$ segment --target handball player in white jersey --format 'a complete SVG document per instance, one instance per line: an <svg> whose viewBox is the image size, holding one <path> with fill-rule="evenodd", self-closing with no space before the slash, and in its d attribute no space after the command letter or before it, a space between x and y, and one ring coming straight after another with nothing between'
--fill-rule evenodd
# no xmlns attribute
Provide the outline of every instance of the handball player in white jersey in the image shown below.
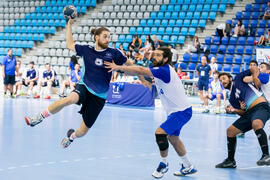
<svg viewBox="0 0 270 180"><path fill-rule="evenodd" d="M185 94L185 91L181 81L174 70L171 66L172 56L170 49L165 47L161 47L154 51L153 56L153 65L149 68L138 66L126 66L116 65L115 63L105 62L103 63L112 71L116 71L120 70L132 75L144 75L154 77L158 92L163 106L168 116L165 122L160 125L155 131L156 141L159 148L161 157L161 161L157 169L153 172L152 176L156 178L161 178L168 170L168 164L167 160L169 144L168 141L173 146L177 153L181 158L183 163L179 169L179 170L174 173L174 175L179 176L183 176L197 172L195 168L190 162L187 157L185 147L183 143L179 138L180 132L183 126L191 119L192 115L192 108Z"/></svg>

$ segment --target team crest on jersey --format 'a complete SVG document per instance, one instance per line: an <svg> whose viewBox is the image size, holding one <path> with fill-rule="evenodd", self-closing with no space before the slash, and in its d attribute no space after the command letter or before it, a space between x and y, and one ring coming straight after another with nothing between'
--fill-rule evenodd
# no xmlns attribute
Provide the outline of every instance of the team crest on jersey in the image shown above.
<svg viewBox="0 0 270 180"><path fill-rule="evenodd" d="M103 59L97 58L96 57L95 64L98 66L102 66L103 64Z"/></svg>
<svg viewBox="0 0 270 180"><path fill-rule="evenodd" d="M163 89L160 89L160 94L164 94L164 93Z"/></svg>
<svg viewBox="0 0 270 180"><path fill-rule="evenodd" d="M105 57L107 58L111 58L112 56L112 54L108 52L109 53L106 53Z"/></svg>

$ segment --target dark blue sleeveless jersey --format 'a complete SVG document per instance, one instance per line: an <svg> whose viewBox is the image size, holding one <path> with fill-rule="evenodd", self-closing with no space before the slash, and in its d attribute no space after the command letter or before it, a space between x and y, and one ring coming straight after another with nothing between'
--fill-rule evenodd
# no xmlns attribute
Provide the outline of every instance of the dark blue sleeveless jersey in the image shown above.
<svg viewBox="0 0 270 180"><path fill-rule="evenodd" d="M127 58L124 56L120 50L114 48L110 48L110 47L106 49L98 51L93 47L88 45L77 45L76 43L75 48L78 56L81 56L83 59L83 64L81 70L82 75L81 79L79 83L85 85L89 91L90 92L95 95L101 98L106 99L112 74L111 71L109 74L108 70L110 70L104 67L104 61L112 62L113 61L118 65L122 65L126 62Z"/></svg>
<svg viewBox="0 0 270 180"><path fill-rule="evenodd" d="M32 69L28 69L26 73L26 77L29 77L30 80L36 78L38 75L38 71L34 68Z"/></svg>
<svg viewBox="0 0 270 180"><path fill-rule="evenodd" d="M258 98L263 95L262 94L252 83L247 83L243 82L243 78L246 76L250 76L251 74L250 70L246 70L246 71L240 73L235 76L232 87L229 101L230 103L234 108L241 109L239 101L244 101L246 105L246 111L252 103Z"/></svg>
<svg viewBox="0 0 270 180"><path fill-rule="evenodd" d="M51 79L53 75L55 75L53 71L48 72L46 69L43 73L43 78L49 80Z"/></svg>

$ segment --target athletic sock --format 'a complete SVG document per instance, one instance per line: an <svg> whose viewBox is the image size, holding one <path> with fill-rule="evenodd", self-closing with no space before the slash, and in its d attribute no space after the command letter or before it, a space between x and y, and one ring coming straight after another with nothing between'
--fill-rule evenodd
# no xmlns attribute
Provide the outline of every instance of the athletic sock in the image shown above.
<svg viewBox="0 0 270 180"><path fill-rule="evenodd" d="M186 153L184 156L180 156L182 160L184 167L186 167L186 168L191 166L192 165L188 159Z"/></svg>
<svg viewBox="0 0 270 180"><path fill-rule="evenodd" d="M257 130L256 129L255 134L256 134L261 148L263 155L269 155L268 145L267 136L264 130L262 128Z"/></svg>
<svg viewBox="0 0 270 180"><path fill-rule="evenodd" d="M237 140L236 142L236 137L227 137L227 141L228 155L228 159L232 161L234 161L235 150L236 148L236 144Z"/></svg>
<svg viewBox="0 0 270 180"><path fill-rule="evenodd" d="M48 109L45 109L41 114L42 117L45 118L49 117L51 114Z"/></svg>
<svg viewBox="0 0 270 180"><path fill-rule="evenodd" d="M69 138L71 141L72 141L78 137L76 135L74 131Z"/></svg>

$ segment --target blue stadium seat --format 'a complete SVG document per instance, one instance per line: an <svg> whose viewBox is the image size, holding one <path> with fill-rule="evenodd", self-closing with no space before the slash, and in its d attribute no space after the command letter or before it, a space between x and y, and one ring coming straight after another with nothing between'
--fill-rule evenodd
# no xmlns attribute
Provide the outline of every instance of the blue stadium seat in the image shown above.
<svg viewBox="0 0 270 180"><path fill-rule="evenodd" d="M159 19L163 19L164 15L164 13L162 12L158 12L157 17Z"/></svg>
<svg viewBox="0 0 270 180"><path fill-rule="evenodd" d="M220 53L224 53L225 55L226 51L227 46L225 45L220 45L219 47L219 51Z"/></svg>
<svg viewBox="0 0 270 180"><path fill-rule="evenodd" d="M50 34L55 34L56 28L54 27L50 27L50 31L49 29Z"/></svg>
<svg viewBox="0 0 270 180"><path fill-rule="evenodd" d="M231 37L230 40L230 44L234 45L237 44L237 37Z"/></svg>
<svg viewBox="0 0 270 180"><path fill-rule="evenodd" d="M218 5L217 4L213 4L211 7L211 10L209 11L213 12L217 12L218 10Z"/></svg>
<svg viewBox="0 0 270 180"><path fill-rule="evenodd" d="M164 19L161 21L161 26L166 27L168 26L168 20Z"/></svg>
<svg viewBox="0 0 270 180"><path fill-rule="evenodd" d="M236 18L237 20L241 20L242 18L242 12L237 12L236 14Z"/></svg>
<svg viewBox="0 0 270 180"><path fill-rule="evenodd" d="M184 12L180 12L179 15L179 19L185 19L186 13Z"/></svg>
<svg viewBox="0 0 270 180"><path fill-rule="evenodd" d="M229 45L228 47L228 51L227 49L228 53L229 53L233 54L235 50L235 46L233 45Z"/></svg>
<svg viewBox="0 0 270 180"><path fill-rule="evenodd" d="M211 20L215 20L216 18L216 12L210 12L209 15L209 19Z"/></svg>
<svg viewBox="0 0 270 180"><path fill-rule="evenodd" d="M196 8L197 13L198 12L202 12L203 8L203 5L202 4L198 4Z"/></svg>
<svg viewBox="0 0 270 180"><path fill-rule="evenodd" d="M171 35L172 33L172 29L173 31L172 27L167 27L165 31L166 34Z"/></svg>
<svg viewBox="0 0 270 180"><path fill-rule="evenodd" d="M219 72L222 71L222 64L218 64L218 70Z"/></svg>
<svg viewBox="0 0 270 180"><path fill-rule="evenodd" d="M198 62L199 57L198 54L194 53L191 55L191 62Z"/></svg>
<svg viewBox="0 0 270 180"><path fill-rule="evenodd" d="M125 35L119 35L118 40L120 43L126 42L125 41Z"/></svg>
<svg viewBox="0 0 270 180"><path fill-rule="evenodd" d="M258 21L256 20L251 20L250 24L252 28L253 27L256 28L257 26Z"/></svg>
<svg viewBox="0 0 270 180"><path fill-rule="evenodd" d="M259 17L259 12L252 12L251 16L253 20L254 19L258 19Z"/></svg>
<svg viewBox="0 0 270 180"><path fill-rule="evenodd" d="M218 46L216 45L211 45L210 50L210 52L214 54L217 53Z"/></svg>
<svg viewBox="0 0 270 180"><path fill-rule="evenodd" d="M241 66L239 65L235 65L237 64L233 65L232 69L232 73L235 74L241 73L240 72L240 70Z"/></svg>
<svg viewBox="0 0 270 180"><path fill-rule="evenodd" d="M198 24L198 20L194 19L191 21L191 27L193 27L197 28Z"/></svg>
<svg viewBox="0 0 270 180"><path fill-rule="evenodd" d="M199 23L199 27L201 28L205 28L206 24L206 20L200 20Z"/></svg>
<svg viewBox="0 0 270 180"><path fill-rule="evenodd" d="M50 32L50 31L49 27L44 27L43 31L45 34L49 34Z"/></svg>
<svg viewBox="0 0 270 180"><path fill-rule="evenodd" d="M258 28L257 31L258 36L264 35L264 31L265 32L263 28Z"/></svg>
<svg viewBox="0 0 270 180"><path fill-rule="evenodd" d="M220 37L218 36L214 36L213 41L214 44L220 44Z"/></svg>
<svg viewBox="0 0 270 180"><path fill-rule="evenodd" d="M193 20L194 19L200 19L200 14L201 16L200 12L194 12Z"/></svg>
<svg viewBox="0 0 270 180"><path fill-rule="evenodd" d="M183 25L185 27L189 27L190 25L190 20L186 20L188 19L184 20Z"/></svg>
<svg viewBox="0 0 270 180"><path fill-rule="evenodd" d="M220 13L225 13L226 9L226 5L224 4L220 4L218 10Z"/></svg>
<svg viewBox="0 0 270 180"><path fill-rule="evenodd" d="M178 19L176 22L176 26L178 27L182 27L183 21L184 20Z"/></svg>
<svg viewBox="0 0 270 180"><path fill-rule="evenodd" d="M27 40L30 41L32 40L32 34L27 34Z"/></svg>
<svg viewBox="0 0 270 180"><path fill-rule="evenodd" d="M178 39L178 43L182 45L184 44L185 40L185 36L179 36Z"/></svg>
<svg viewBox="0 0 270 180"><path fill-rule="evenodd" d="M21 29L21 33L26 33L26 26L22 26Z"/></svg>
<svg viewBox="0 0 270 180"><path fill-rule="evenodd" d="M251 4L247 4L245 7L245 11L250 12L252 11L252 5Z"/></svg>
<svg viewBox="0 0 270 180"><path fill-rule="evenodd" d="M144 30L144 34L150 34L150 27L145 27Z"/></svg>
<svg viewBox="0 0 270 180"><path fill-rule="evenodd" d="M188 28L184 27L182 28L181 29L181 35L187 36L185 35L187 35Z"/></svg>
<svg viewBox="0 0 270 180"><path fill-rule="evenodd" d="M190 54L186 53L183 55L183 61L185 62L189 62L190 60Z"/></svg>
<svg viewBox="0 0 270 180"><path fill-rule="evenodd" d="M177 12L181 11L181 6L178 4L174 6L174 11Z"/></svg>
<svg viewBox="0 0 270 180"><path fill-rule="evenodd" d="M168 10L169 12L173 12L174 10L174 5L168 5Z"/></svg>
<svg viewBox="0 0 270 180"><path fill-rule="evenodd" d="M266 26L266 21L264 20L259 20L259 27L261 28L265 28Z"/></svg>
<svg viewBox="0 0 270 180"><path fill-rule="evenodd" d="M157 13L155 12L151 12L150 17L152 19L156 19L157 15Z"/></svg>
<svg viewBox="0 0 270 180"><path fill-rule="evenodd" d="M189 63L188 68L188 70L193 71L195 70L196 64L197 63Z"/></svg>
<svg viewBox="0 0 270 180"><path fill-rule="evenodd" d="M160 6L160 11L165 12L167 11L167 5L164 4Z"/></svg>
<svg viewBox="0 0 270 180"><path fill-rule="evenodd" d="M222 54L217 54L217 58L215 59L217 59L217 63L224 63L224 55Z"/></svg>
<svg viewBox="0 0 270 180"><path fill-rule="evenodd" d="M154 26L160 26L161 22L161 20L155 20L154 22Z"/></svg>
<svg viewBox="0 0 270 180"><path fill-rule="evenodd" d="M151 30L151 34L157 34L157 27L152 27Z"/></svg>
<svg viewBox="0 0 270 180"><path fill-rule="evenodd" d="M204 13L205 12L209 12L210 10L210 4L205 4L203 8Z"/></svg>
<svg viewBox="0 0 270 180"><path fill-rule="evenodd" d="M243 45L245 45L246 37L239 37L238 42L238 44Z"/></svg>
<svg viewBox="0 0 270 180"><path fill-rule="evenodd" d="M211 36L207 36L205 39L205 43L209 45L211 44L212 38Z"/></svg>
<svg viewBox="0 0 270 180"><path fill-rule="evenodd" d="M190 20L193 19L193 12L187 12L186 17L186 19Z"/></svg>
<svg viewBox="0 0 270 180"><path fill-rule="evenodd" d="M160 27L159 29L158 27L158 34L160 35L164 35L165 33L165 28L164 27Z"/></svg>
<svg viewBox="0 0 270 180"><path fill-rule="evenodd" d="M132 38L133 40L132 35L127 35L126 38L126 42L130 43L131 41L132 43Z"/></svg>
<svg viewBox="0 0 270 180"><path fill-rule="evenodd" d="M184 11L188 11L189 5L187 4L183 4L181 10Z"/></svg>
<svg viewBox="0 0 270 180"><path fill-rule="evenodd" d="M233 62L233 55L228 55L227 53L225 60L227 64L232 64Z"/></svg>
<svg viewBox="0 0 270 180"><path fill-rule="evenodd" d="M253 37L248 37L247 40L247 44L249 45L253 45L255 40L255 38Z"/></svg>
<svg viewBox="0 0 270 180"><path fill-rule="evenodd" d="M154 23L153 19L148 19L147 22L147 26L148 26L152 27L154 24Z"/></svg>
<svg viewBox="0 0 270 180"><path fill-rule="evenodd" d="M169 20L169 26L175 26L175 21L176 20L173 19Z"/></svg>
<svg viewBox="0 0 270 180"><path fill-rule="evenodd" d="M169 36L168 35L164 35L162 39L164 41L162 42L169 43Z"/></svg>
<svg viewBox="0 0 270 180"><path fill-rule="evenodd" d="M229 38L227 37L222 37L222 44L227 45L229 41Z"/></svg>
<svg viewBox="0 0 270 180"><path fill-rule="evenodd" d="M147 24L145 19L142 19L140 22L141 27L142 26L146 26Z"/></svg>
<svg viewBox="0 0 270 180"><path fill-rule="evenodd" d="M234 63L237 64L241 64L242 62L242 55L235 55Z"/></svg>
<svg viewBox="0 0 270 180"><path fill-rule="evenodd" d="M207 20L208 18L208 12L202 12L201 17L201 19L203 19Z"/></svg>
<svg viewBox="0 0 270 180"><path fill-rule="evenodd" d="M170 19L171 17L171 13L170 12L166 12L164 16L165 19Z"/></svg>
<svg viewBox="0 0 270 180"><path fill-rule="evenodd" d="M244 12L243 19L245 19L249 20L251 15L251 12Z"/></svg>
<svg viewBox="0 0 270 180"><path fill-rule="evenodd" d="M170 3L171 4L177 4L177 0L171 0Z"/></svg>
<svg viewBox="0 0 270 180"><path fill-rule="evenodd" d="M178 20L178 12L174 12L173 11L172 16L171 18L176 20L177 18Z"/></svg>
<svg viewBox="0 0 270 180"><path fill-rule="evenodd" d="M253 11L260 11L260 4L254 4L253 7Z"/></svg>
<svg viewBox="0 0 270 180"><path fill-rule="evenodd" d="M137 27L137 29L136 33L139 34L143 34L143 28L141 27Z"/></svg>
<svg viewBox="0 0 270 180"><path fill-rule="evenodd" d="M249 55L244 55L244 62L248 64L249 64L249 63L251 60L251 56Z"/></svg>
<svg viewBox="0 0 270 180"><path fill-rule="evenodd" d="M170 37L170 43L172 44L176 44L178 39L177 36L174 35Z"/></svg>
<svg viewBox="0 0 270 180"><path fill-rule="evenodd" d="M246 54L253 54L253 46L246 46L245 51Z"/></svg>
<svg viewBox="0 0 270 180"><path fill-rule="evenodd" d="M180 66L182 70L186 70L187 68L187 63L182 62L181 64L180 62Z"/></svg>

